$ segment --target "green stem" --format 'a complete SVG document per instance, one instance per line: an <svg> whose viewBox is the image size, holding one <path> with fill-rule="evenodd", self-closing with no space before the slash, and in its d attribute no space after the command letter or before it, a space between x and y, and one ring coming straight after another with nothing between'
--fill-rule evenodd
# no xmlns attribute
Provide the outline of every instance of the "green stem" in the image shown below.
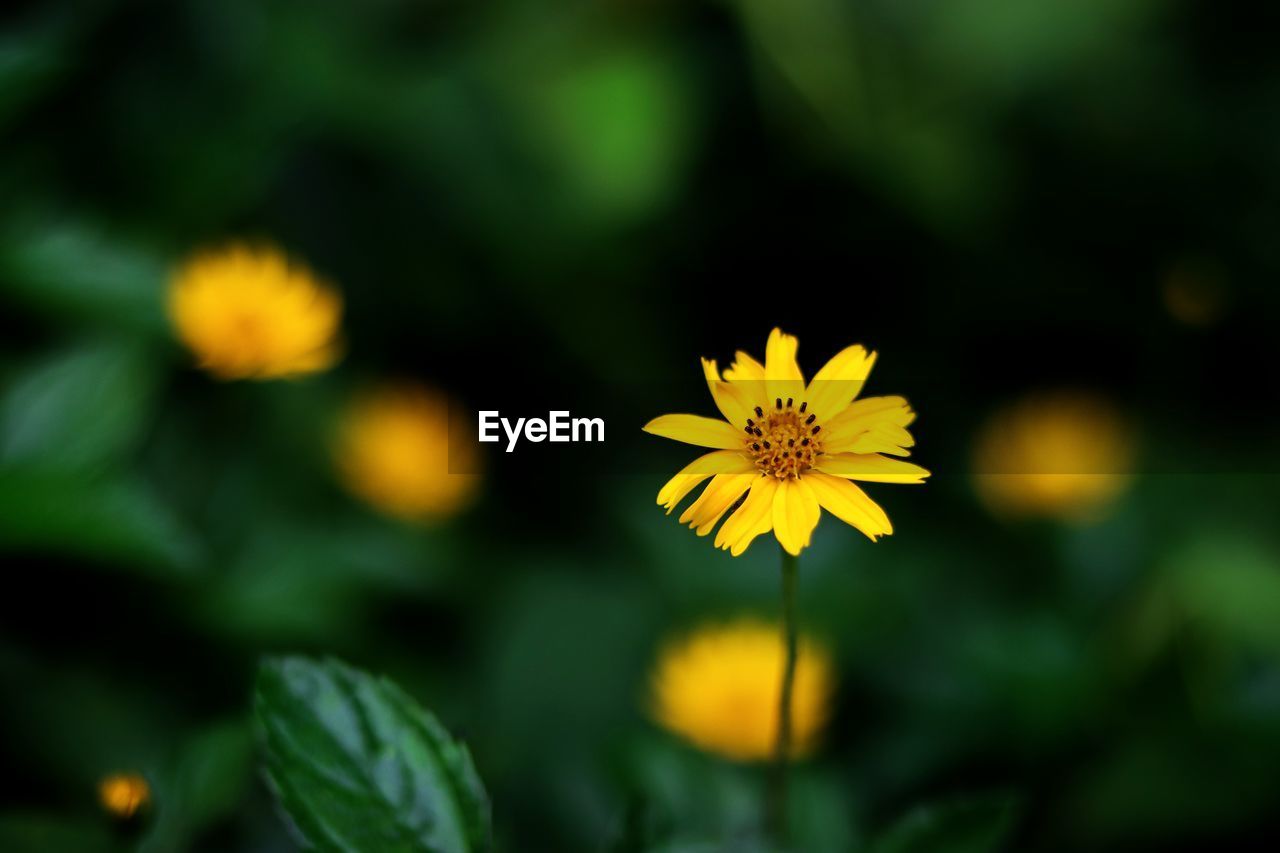
<svg viewBox="0 0 1280 853"><path fill-rule="evenodd" d="M792 697L797 655L797 631L795 607L795 595L798 558L783 550L782 554L781 621L782 640L785 648L785 660L780 695L779 720L773 770L768 797L768 820L770 833L780 845L785 845L788 833L787 819L788 779L791 749L791 725Z"/></svg>

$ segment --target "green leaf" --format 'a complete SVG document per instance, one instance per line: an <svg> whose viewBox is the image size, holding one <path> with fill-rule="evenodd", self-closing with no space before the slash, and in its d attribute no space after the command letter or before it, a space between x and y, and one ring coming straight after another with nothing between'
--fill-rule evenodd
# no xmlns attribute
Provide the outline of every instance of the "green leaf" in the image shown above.
<svg viewBox="0 0 1280 853"><path fill-rule="evenodd" d="M1254 650L1274 656L1280 653L1280 558L1262 543L1224 533L1210 533L1184 546L1171 557L1165 570L1174 598L1196 626L1210 636L1225 641L1234 647Z"/></svg>
<svg viewBox="0 0 1280 853"><path fill-rule="evenodd" d="M107 823L103 820L91 821L63 814L49 815L13 813L0 815L0 849L12 853L47 853L47 851L74 850L80 853L113 853L124 850L124 845L114 838Z"/></svg>
<svg viewBox="0 0 1280 853"><path fill-rule="evenodd" d="M1012 827L1016 809L1016 799L1008 793L959 797L918 806L903 816L878 838L872 846L873 853L990 853L1001 849Z"/></svg>
<svg viewBox="0 0 1280 853"><path fill-rule="evenodd" d="M730 843L734 851L777 851L764 834L760 819L765 779L759 768L729 763L654 732L627 743L620 768L632 798L623 828L612 850L616 853L642 849L650 853L691 853L695 850L720 851ZM859 833L848 808L852 795L840 776L807 764L797 764L791 771L787 804L790 850L812 853L841 853L863 849L858 845Z"/></svg>
<svg viewBox="0 0 1280 853"><path fill-rule="evenodd" d="M522 56L508 67L520 69L506 80L520 121L536 156L546 164L547 174L555 183L555 197L578 222L624 222L645 216L669 201L680 185L698 128L694 97L678 56L656 45L641 43L619 45L604 53L585 55L573 49L571 40L551 36L543 44L543 50Z"/></svg>
<svg viewBox="0 0 1280 853"><path fill-rule="evenodd" d="M600 64L580 69L560 81L549 90L545 128L562 156L567 179L599 210L623 214L645 211L668 197L677 178L689 134L689 112L681 98L686 92L667 57L638 51L633 53L619 52Z"/></svg>
<svg viewBox="0 0 1280 853"><path fill-rule="evenodd" d="M131 450L146 424L154 396L154 377L146 351L135 345L104 342L85 345L42 359L15 376L0 396L0 466L18 463L63 471L97 468Z"/></svg>
<svg viewBox="0 0 1280 853"><path fill-rule="evenodd" d="M63 63L61 57L57 56L52 45L34 40L23 40L10 35L0 36L0 123L5 123L43 89L48 82L57 76Z"/></svg>
<svg viewBox="0 0 1280 853"><path fill-rule="evenodd" d="M0 290L18 302L63 320L71 316L89 324L152 336L168 334L163 300L168 262L153 248L110 233L90 220L28 214L7 225L0 240Z"/></svg>
<svg viewBox="0 0 1280 853"><path fill-rule="evenodd" d="M154 818L144 838L139 841L135 853L164 853L168 851L192 849L193 840L201 831L234 812L249 788L253 775L253 740L248 715L243 718L225 721L191 733L182 746L163 768L152 774Z"/></svg>
<svg viewBox="0 0 1280 853"><path fill-rule="evenodd" d="M266 751L266 770L277 799L308 846L321 851L482 851L490 849L489 803L466 747L454 740L432 716L386 678L377 678L333 660L320 661L290 657L265 660L259 670L255 699L257 720Z"/></svg>
<svg viewBox="0 0 1280 853"><path fill-rule="evenodd" d="M8 21L4 32L0 32L0 126L7 126L22 116L24 110L45 95L75 67L71 60L77 39L94 24L99 16L95 7L106 4L63 4L57 9L53 3L29 16L19 16L19 23Z"/></svg>
<svg viewBox="0 0 1280 853"><path fill-rule="evenodd" d="M146 484L131 477L91 477L78 474L14 468L0 472L0 546L13 550L28 550L78 556L160 576L189 575L200 571L203 552L195 537Z"/></svg>

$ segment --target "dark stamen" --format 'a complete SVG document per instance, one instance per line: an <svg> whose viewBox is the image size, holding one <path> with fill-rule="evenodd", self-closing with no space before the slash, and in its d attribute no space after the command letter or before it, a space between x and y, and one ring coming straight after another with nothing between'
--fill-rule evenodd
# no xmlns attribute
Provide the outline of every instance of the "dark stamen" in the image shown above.
<svg viewBox="0 0 1280 853"><path fill-rule="evenodd" d="M795 444L795 440L796 439L792 438L788 440L788 446L793 448Z"/></svg>
<svg viewBox="0 0 1280 853"><path fill-rule="evenodd" d="M783 459L784 458L787 458L789 455L790 454L786 451L785 450L782 454Z"/></svg>
<svg viewBox="0 0 1280 853"><path fill-rule="evenodd" d="M751 434L753 433L753 429L750 425L745 428L745 433Z"/></svg>
<svg viewBox="0 0 1280 853"><path fill-rule="evenodd" d="M806 425L813 423L816 418L816 414L811 414L805 421Z"/></svg>
<svg viewBox="0 0 1280 853"><path fill-rule="evenodd" d="M811 432L815 435L820 431L821 427L819 426L814 426Z"/></svg>
<svg viewBox="0 0 1280 853"><path fill-rule="evenodd" d="M806 412L807 406L807 401L803 401L801 404L799 411L802 413Z"/></svg>
<svg viewBox="0 0 1280 853"><path fill-rule="evenodd" d="M756 436L761 437L762 435L762 430L758 427L756 427L754 431Z"/></svg>
<svg viewBox="0 0 1280 853"><path fill-rule="evenodd" d="M793 403L793 398L788 398L786 404L788 408L792 407Z"/></svg>
<svg viewBox="0 0 1280 853"><path fill-rule="evenodd" d="M780 397L776 399L776 408L781 411L782 406L782 402Z"/></svg>
<svg viewBox="0 0 1280 853"><path fill-rule="evenodd" d="M759 443L753 443L752 447L754 451L759 451L761 448Z"/></svg>
<svg viewBox="0 0 1280 853"><path fill-rule="evenodd" d="M770 442L766 440L763 443L765 449L771 449L771 447Z"/></svg>
<svg viewBox="0 0 1280 853"><path fill-rule="evenodd" d="M801 441L802 446L808 446L810 442L810 439L806 437L806 438L802 439L802 443Z"/></svg>

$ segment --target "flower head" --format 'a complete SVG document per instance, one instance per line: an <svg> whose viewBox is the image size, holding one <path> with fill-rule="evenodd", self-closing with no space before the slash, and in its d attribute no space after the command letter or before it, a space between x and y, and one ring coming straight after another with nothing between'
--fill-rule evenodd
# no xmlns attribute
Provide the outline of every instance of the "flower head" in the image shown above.
<svg viewBox="0 0 1280 853"><path fill-rule="evenodd" d="M348 489L385 513L411 521L430 521L450 516L468 504L475 494L480 479L474 472L478 463L472 443L457 441L451 461L449 404L446 398L418 385L402 384L373 390L356 398L340 422L335 450L337 466Z"/></svg>
<svg viewBox="0 0 1280 853"><path fill-rule="evenodd" d="M781 684L785 653L778 627L751 619L723 625L705 626L664 648L651 676L651 715L660 725L705 750L739 761L757 761L771 758L776 745ZM829 713L834 677L828 652L811 640L803 637L799 645L792 699L792 737L796 754L812 753Z"/></svg>
<svg viewBox="0 0 1280 853"><path fill-rule="evenodd" d="M739 350L733 364L721 375L714 361L702 359L706 380L723 420L687 414L663 415L644 427L650 433L717 450L701 457L680 471L660 491L656 501L670 511L703 481L711 481L679 519L705 536L727 515L716 536L715 545L739 556L757 536L773 531L782 548L795 555L808 545L822 508L874 539L893 532L888 516L853 481L920 483L930 472L893 456L908 456L914 441L907 429L916 416L903 397L870 397L856 400L877 356L856 344L835 355L807 384L796 362L797 339L774 328L768 340L764 365Z"/></svg>
<svg viewBox="0 0 1280 853"><path fill-rule="evenodd" d="M227 247L200 252L180 266L171 279L168 298L169 315L180 339L196 356L201 367L220 379L270 379L302 375L325 370L338 359L342 300L335 290L318 280L306 267L273 248L234 244Z"/></svg>
<svg viewBox="0 0 1280 853"><path fill-rule="evenodd" d="M128 819L149 804L151 795L149 784L142 776L135 773L121 773L110 775L101 780L98 787L99 799L104 809L118 818Z"/></svg>
<svg viewBox="0 0 1280 853"><path fill-rule="evenodd" d="M1066 391L1030 396L994 413L980 431L974 449L975 488L988 509L999 515L1056 517L1068 520L1087 520L1108 505L1128 485L1134 450L1129 427L1118 411L1107 401L1093 394Z"/></svg>

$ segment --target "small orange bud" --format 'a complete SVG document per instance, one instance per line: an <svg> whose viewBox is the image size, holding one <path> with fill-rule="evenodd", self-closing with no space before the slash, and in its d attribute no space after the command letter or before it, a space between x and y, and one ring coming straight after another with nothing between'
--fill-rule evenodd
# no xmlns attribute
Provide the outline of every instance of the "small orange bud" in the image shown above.
<svg viewBox="0 0 1280 853"><path fill-rule="evenodd" d="M121 773L107 776L98 784L99 798L103 807L114 816L123 819L130 818L149 804L151 796L149 784L142 776L135 773Z"/></svg>

